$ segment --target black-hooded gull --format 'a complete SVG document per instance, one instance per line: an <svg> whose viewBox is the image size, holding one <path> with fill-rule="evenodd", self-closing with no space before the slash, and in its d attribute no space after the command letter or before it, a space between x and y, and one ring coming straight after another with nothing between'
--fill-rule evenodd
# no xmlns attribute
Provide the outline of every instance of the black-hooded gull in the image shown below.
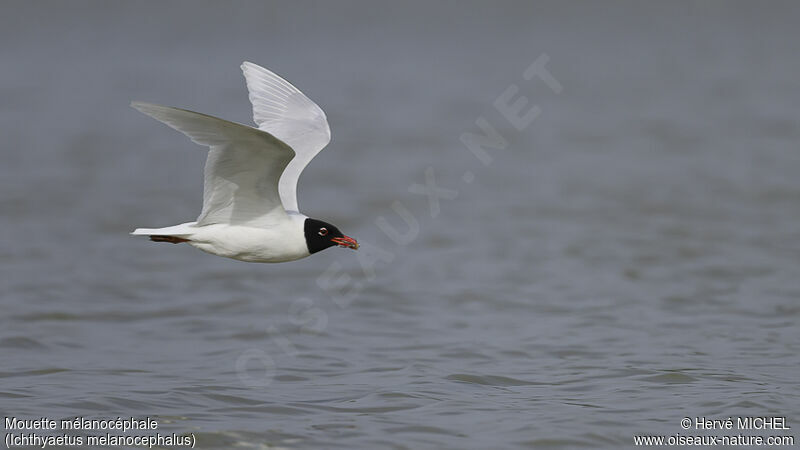
<svg viewBox="0 0 800 450"><path fill-rule="evenodd" d="M358 250L357 241L341 233L335 226L323 221L310 218L299 212L296 195L297 182L303 169L330 141L330 129L322 109L291 84L269 70L245 61L242 65L257 128L182 109L137 102L130 104L136 109L183 133L196 143L210 148L206 162L202 211L196 221L163 228L138 228L131 234L148 236L155 242L186 243L211 254L249 262L282 262L296 260L336 245Z"/></svg>

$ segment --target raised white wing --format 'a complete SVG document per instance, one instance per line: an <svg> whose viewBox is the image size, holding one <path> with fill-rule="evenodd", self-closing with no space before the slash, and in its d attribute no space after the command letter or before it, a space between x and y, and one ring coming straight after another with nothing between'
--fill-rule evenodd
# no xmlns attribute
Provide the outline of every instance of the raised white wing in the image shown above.
<svg viewBox="0 0 800 450"><path fill-rule="evenodd" d="M292 147L296 155L291 161L280 179L279 190L280 197L286 210L299 212L296 194L296 187L300 174L310 161L330 142L331 136L326 116L322 109L291 84L269 70L249 62L244 62L241 67L245 76L253 111L254 120L260 130L266 131Z"/></svg>
<svg viewBox="0 0 800 450"><path fill-rule="evenodd" d="M196 222L200 225L223 223L248 224L255 226L269 225L281 220L288 220L278 192L278 183L282 173L294 155L292 149L285 143L268 133L258 129L203 114L181 109L145 103L135 102L130 105L143 113L152 117L183 133L196 143L210 147L205 168L204 194L202 211Z"/></svg>

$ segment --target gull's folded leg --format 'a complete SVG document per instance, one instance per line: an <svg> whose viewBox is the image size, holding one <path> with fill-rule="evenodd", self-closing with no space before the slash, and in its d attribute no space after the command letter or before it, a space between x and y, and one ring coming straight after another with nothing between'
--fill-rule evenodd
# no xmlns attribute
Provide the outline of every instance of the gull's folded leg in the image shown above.
<svg viewBox="0 0 800 450"><path fill-rule="evenodd" d="M190 240L174 236L158 235L150 235L150 240L156 242L167 242L175 244L186 242L190 242Z"/></svg>

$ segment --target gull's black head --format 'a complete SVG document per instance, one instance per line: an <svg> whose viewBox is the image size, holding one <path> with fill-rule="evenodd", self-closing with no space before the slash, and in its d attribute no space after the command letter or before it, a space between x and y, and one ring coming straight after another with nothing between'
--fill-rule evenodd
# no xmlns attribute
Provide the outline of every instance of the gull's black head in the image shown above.
<svg viewBox="0 0 800 450"><path fill-rule="evenodd" d="M356 240L344 235L333 225L317 219L307 218L304 223L304 231L306 242L310 254L312 254L336 245L343 247L354 249L358 249L359 245Z"/></svg>

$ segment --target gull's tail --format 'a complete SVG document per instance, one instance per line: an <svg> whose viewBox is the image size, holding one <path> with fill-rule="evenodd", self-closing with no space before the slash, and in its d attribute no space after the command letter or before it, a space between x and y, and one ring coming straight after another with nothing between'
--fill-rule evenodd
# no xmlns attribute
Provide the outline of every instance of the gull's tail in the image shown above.
<svg viewBox="0 0 800 450"><path fill-rule="evenodd" d="M158 242L168 242L173 243L190 242L195 230L193 230L195 222L186 223L174 226L161 228L138 228L131 232L130 235L141 236L149 236L151 241Z"/></svg>

